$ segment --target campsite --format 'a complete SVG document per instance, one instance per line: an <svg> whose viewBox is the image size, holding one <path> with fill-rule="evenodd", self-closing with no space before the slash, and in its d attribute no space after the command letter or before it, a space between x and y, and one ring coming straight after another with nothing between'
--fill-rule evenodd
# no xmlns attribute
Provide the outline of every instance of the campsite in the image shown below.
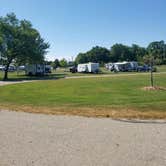
<svg viewBox="0 0 166 166"><path fill-rule="evenodd" d="M36 78L41 81L36 81L27 83L17 84L0 87L1 92L0 97L0 104L1 108L26 111L29 112L35 112L55 114L67 114L84 115L84 110L86 116L92 116L115 117L112 114L112 110L122 112L118 113L117 117L127 117L128 115L123 114L123 110L126 111L132 112L132 114L128 113L130 117L145 118L166 118L166 109L165 101L166 95L165 90L151 91L145 91L141 89L144 87L149 86L150 82L150 73L120 73L116 74L111 72L109 73L107 72L103 74L80 74L76 75L69 72L64 72L64 69L50 73L54 76L46 76L45 80L42 81L42 77ZM162 72L155 72L155 85L160 87L164 87L166 83L166 76L165 78L166 66L162 66L157 69ZM22 80L35 80L35 77L30 77L30 79L24 75L17 75L17 73L10 73L12 78L13 76L13 81ZM145 111L147 113L152 110L152 115L148 114L144 116ZM92 111L88 114L86 111L88 109ZM74 110L80 110L72 112L68 110ZM106 113L102 113L102 111L106 111ZM66 78L72 78L70 79L64 79ZM90 77L94 76L94 78Z"/></svg>
<svg viewBox="0 0 166 166"><path fill-rule="evenodd" d="M122 0L45 0L1 0L0 5L0 166L166 166L166 49L166 9L165 11L166 1L162 0L155 1L135 0L126 1Z"/></svg>

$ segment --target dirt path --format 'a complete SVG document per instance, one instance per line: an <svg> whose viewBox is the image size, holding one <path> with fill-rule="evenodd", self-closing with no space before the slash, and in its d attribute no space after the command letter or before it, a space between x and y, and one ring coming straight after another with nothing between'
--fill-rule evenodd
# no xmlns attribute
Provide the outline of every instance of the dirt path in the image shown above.
<svg viewBox="0 0 166 166"><path fill-rule="evenodd" d="M0 86L3 86L13 84L24 83L37 81L35 80L31 80L29 81L0 81Z"/></svg>
<svg viewBox="0 0 166 166"><path fill-rule="evenodd" d="M166 166L166 122L162 121L145 121L137 122L119 120L119 121L108 119L101 119L77 117L57 116L34 114L16 112L0 111L0 166L75 166L148 166Z"/></svg>

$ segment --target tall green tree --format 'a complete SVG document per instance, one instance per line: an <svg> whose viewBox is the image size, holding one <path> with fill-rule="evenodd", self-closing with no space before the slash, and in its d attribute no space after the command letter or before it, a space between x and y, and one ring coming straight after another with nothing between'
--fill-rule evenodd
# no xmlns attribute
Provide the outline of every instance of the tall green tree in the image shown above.
<svg viewBox="0 0 166 166"><path fill-rule="evenodd" d="M5 66L4 79L5 81L8 77L8 71L10 64L14 61L18 63L39 63L43 62L45 57L44 56L47 52L48 47L49 49L49 44L45 42L38 31L32 27L32 25L29 21L25 20L19 20L17 19L15 14L13 13L9 13L11 14L8 14L4 17L0 17L0 32L1 36L0 41L0 46L1 56L3 57Z"/></svg>
<svg viewBox="0 0 166 166"><path fill-rule="evenodd" d="M75 60L77 64L82 63L93 62L103 64L101 63L106 63L110 61L110 51L107 49L103 47L95 46L97 47L93 47L92 49L85 53L79 53L76 58L76 60Z"/></svg>
<svg viewBox="0 0 166 166"><path fill-rule="evenodd" d="M155 64L159 64L158 65L162 64L166 64L166 43L165 45L164 41L157 41L150 43L147 48L147 50L149 54L149 55L153 56L153 57Z"/></svg>
<svg viewBox="0 0 166 166"><path fill-rule="evenodd" d="M86 53L79 53L76 58L75 60L76 64L86 63L89 62L89 59Z"/></svg>
<svg viewBox="0 0 166 166"><path fill-rule="evenodd" d="M140 61L138 62L143 62L143 58L146 54L147 53L146 48L142 47L138 46L140 45L132 44L131 49L131 51L133 59L131 60Z"/></svg>
<svg viewBox="0 0 166 166"><path fill-rule="evenodd" d="M60 63L58 59L55 59L53 63L52 61L51 67L52 65L53 69L55 69L60 66Z"/></svg>
<svg viewBox="0 0 166 166"><path fill-rule="evenodd" d="M136 60L136 57L134 56L130 47L122 44L116 44L112 46L111 49L110 53L111 55L111 60L112 62L125 61L131 61Z"/></svg>
<svg viewBox="0 0 166 166"><path fill-rule="evenodd" d="M149 58L148 61L149 59L149 63L151 67L151 74L150 76L151 80L150 78L151 82L151 86L153 87L154 86L154 82L153 69L154 66L158 61L159 60L163 61L164 57L164 53L165 55L164 51L165 47L164 41L159 41L161 42L153 42L149 44L147 48L148 54L147 58Z"/></svg>
<svg viewBox="0 0 166 166"><path fill-rule="evenodd" d="M106 48L98 46L94 47L89 51L87 53L88 58L90 62L94 62L102 64L102 63L106 63L110 61L110 51Z"/></svg>
<svg viewBox="0 0 166 166"><path fill-rule="evenodd" d="M64 58L59 61L61 62L59 62L61 67L67 67L67 60Z"/></svg>

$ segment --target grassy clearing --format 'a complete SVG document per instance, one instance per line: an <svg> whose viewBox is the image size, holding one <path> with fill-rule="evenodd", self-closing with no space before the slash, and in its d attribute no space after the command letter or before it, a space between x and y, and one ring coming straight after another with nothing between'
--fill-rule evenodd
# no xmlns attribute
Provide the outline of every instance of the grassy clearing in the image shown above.
<svg viewBox="0 0 166 166"><path fill-rule="evenodd" d="M31 82L23 84L8 85L0 88L0 108L19 110L30 112L53 114L60 114L81 115L86 116L109 117L124 117L128 118L132 117L143 118L166 118L166 91L145 91L141 90L142 87L149 86L150 80L148 75L141 75L131 76L123 75L125 76L102 78L74 79L70 79L64 80L65 79L45 81ZM155 74L155 83L159 86L166 86L166 73L160 74Z"/></svg>

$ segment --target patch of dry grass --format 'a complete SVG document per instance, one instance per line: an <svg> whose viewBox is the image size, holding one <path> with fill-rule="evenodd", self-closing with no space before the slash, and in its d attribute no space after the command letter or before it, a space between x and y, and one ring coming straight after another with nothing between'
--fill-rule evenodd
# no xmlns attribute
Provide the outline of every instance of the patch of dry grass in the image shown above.
<svg viewBox="0 0 166 166"><path fill-rule="evenodd" d="M161 90L159 91L166 91L166 88L165 87L157 86L146 86L148 87L143 87L142 90L149 91L153 90L157 91Z"/></svg>
<svg viewBox="0 0 166 166"><path fill-rule="evenodd" d="M166 119L166 112L160 111L148 110L150 111L141 111L134 109L129 108L129 109L118 108L100 107L95 108L85 107L66 107L68 106L52 108L46 107L39 107L29 106L21 105L23 106L9 105L0 105L0 109L22 112L35 113L45 114L50 115L59 115L78 116L91 117L106 118L110 118L117 119L121 118L130 119Z"/></svg>

